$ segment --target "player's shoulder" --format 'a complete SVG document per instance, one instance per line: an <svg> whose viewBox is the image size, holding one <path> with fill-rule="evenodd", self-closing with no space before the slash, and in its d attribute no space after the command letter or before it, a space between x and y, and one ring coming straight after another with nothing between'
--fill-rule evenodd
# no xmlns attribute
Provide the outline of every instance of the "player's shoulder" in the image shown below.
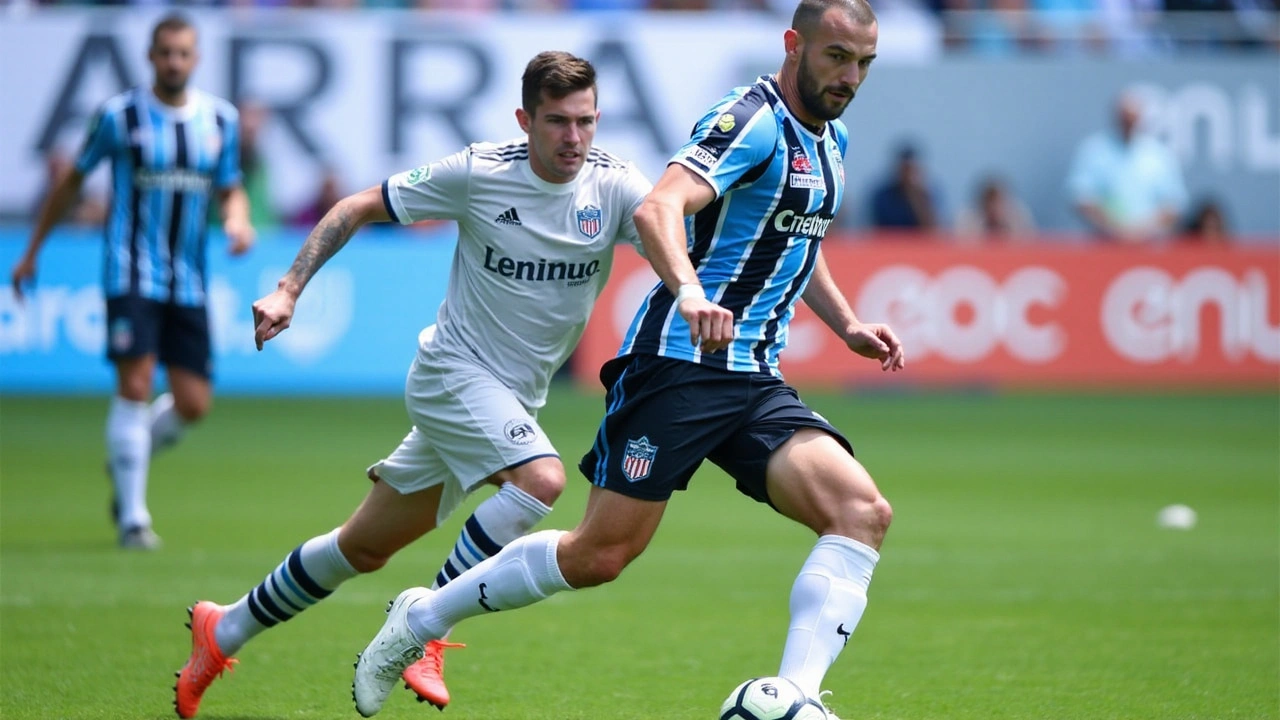
<svg viewBox="0 0 1280 720"><path fill-rule="evenodd" d="M464 152L470 155L473 161L494 164L507 163L528 158L528 143L527 139L518 138L500 142L476 142L468 145Z"/></svg>
<svg viewBox="0 0 1280 720"><path fill-rule="evenodd" d="M140 86L124 90L110 97L99 106L99 113L103 115L115 115L123 112L128 108L139 104L144 89Z"/></svg>
<svg viewBox="0 0 1280 720"><path fill-rule="evenodd" d="M753 116L765 109L772 109L775 97L766 78L762 77L754 83L733 88L725 94L713 109L713 112L721 116L718 120L723 118L724 114L728 113L737 121L747 121Z"/></svg>
<svg viewBox="0 0 1280 720"><path fill-rule="evenodd" d="M602 148L593 146L589 150L586 163L599 171L607 174L618 173L626 173L635 169L634 163L624 159Z"/></svg>
<svg viewBox="0 0 1280 720"><path fill-rule="evenodd" d="M239 111L235 104L221 97L205 92L199 90L195 90L196 96L199 102L211 109L217 116L229 121L238 121L239 117Z"/></svg>

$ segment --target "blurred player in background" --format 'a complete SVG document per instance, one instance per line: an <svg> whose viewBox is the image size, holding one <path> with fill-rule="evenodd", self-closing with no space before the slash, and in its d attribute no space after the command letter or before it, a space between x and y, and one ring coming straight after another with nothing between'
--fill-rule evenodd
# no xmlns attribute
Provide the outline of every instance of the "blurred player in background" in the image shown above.
<svg viewBox="0 0 1280 720"><path fill-rule="evenodd" d="M662 281L645 298L616 357L601 369L608 407L594 446L578 466L592 484L583 521L571 532L549 530L524 536L441 589L411 588L392 601L384 626L360 655L353 686L357 710L367 717L377 712L394 686L396 675L423 642L443 636L466 617L531 605L556 593L613 581L650 543L673 491L682 490L705 458L735 477L739 491L812 529L819 537L790 592L791 618L778 675L791 679L812 699L862 616L880 547L893 511L841 433L804 405L777 369L796 301L801 298L855 353L878 360L885 371L904 368L902 345L887 325L861 323L833 281L819 246L842 201L848 133L839 118L863 81L876 52L878 25L867 0L802 0L784 37L785 59L779 72L732 91L703 117L634 218L647 256Z"/></svg>
<svg viewBox="0 0 1280 720"><path fill-rule="evenodd" d="M21 299L24 285L35 281L38 254L50 232L77 199L86 176L105 157L112 162L112 200L105 230L106 249L103 275L107 309L107 355L116 368L117 387L107 419L108 470L114 486L113 512L122 548L150 550L160 546L145 499L150 456L178 441L186 426L202 418L210 408L212 364L205 279L208 205L216 198L232 255L247 252L254 240L247 198L240 184L238 114L231 104L187 85L198 60L196 29L182 17L171 14L153 27L149 57L155 73L152 86L131 89L108 100L93 118L87 139L73 169L60 177L43 202L25 254L12 270L13 290ZM151 401L157 362L165 366L169 391Z"/></svg>
<svg viewBox="0 0 1280 720"><path fill-rule="evenodd" d="M379 570L396 552L442 523L468 494L487 483L500 489L475 509L434 582L438 588L528 531L548 513L565 486L565 472L558 454L535 419L552 377L576 346L611 268L616 241L640 242L632 218L652 184L631 165L592 147L598 119L595 69L586 61L563 52L543 52L526 66L517 121L528 138L501 144L480 143L339 201L312 231L276 291L253 304L258 348L289 327L297 299L310 279L365 223L393 221L406 224L428 219L456 220L460 234L447 291L435 324L423 330L406 385L406 403L413 426L398 448L366 471L373 483L365 500L343 526L302 543L256 587L227 608L204 600L192 609L193 650L175 689L179 716L194 717L203 693L249 639L314 605L356 574ZM435 640L411 648L396 672L425 700L442 709L450 700L442 678L442 651L448 644Z"/></svg>

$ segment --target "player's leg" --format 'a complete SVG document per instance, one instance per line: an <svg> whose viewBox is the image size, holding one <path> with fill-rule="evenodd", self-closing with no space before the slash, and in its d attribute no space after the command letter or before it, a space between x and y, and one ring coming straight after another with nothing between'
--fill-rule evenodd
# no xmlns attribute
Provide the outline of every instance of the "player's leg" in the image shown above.
<svg viewBox="0 0 1280 720"><path fill-rule="evenodd" d="M388 608L388 617L379 633L359 656L353 687L357 710L366 718L378 713L403 669L420 659L424 643L446 636L459 621L482 614L527 607L560 592L598 585L612 580L649 544L667 503L634 499L603 488L593 487L583 523L571 533L555 530L539 531L514 540L497 554L465 572L440 589L410 588L399 595Z"/></svg>
<svg viewBox="0 0 1280 720"><path fill-rule="evenodd" d="M526 534L547 514L562 491L565 483L565 471L558 457L539 457L515 467L502 470L487 481L499 486L499 491L481 503L465 522L453 549L435 578L432 589L439 589L463 572L497 553L512 541ZM465 646L448 642L447 635L427 642L422 660L407 667L403 675L407 688L413 690L421 701L442 709L450 703L451 697L444 680L444 650Z"/></svg>
<svg viewBox="0 0 1280 720"><path fill-rule="evenodd" d="M442 523L464 496L486 483L499 486L499 491L482 502L465 522L451 552L434 577L433 588L442 587L459 574L500 551L506 544L530 531L547 514L565 486L565 471L556 450L531 414L509 388L480 367L434 359L414 362L406 387L407 406L414 423L458 481L447 485L436 523ZM451 701L443 675L444 650L459 646L442 637L427 644L423 658L406 668L402 678L421 700L442 709Z"/></svg>
<svg viewBox="0 0 1280 720"><path fill-rule="evenodd" d="M109 475L113 484L113 512L118 527L120 546L130 549L153 549L159 545L159 538L151 531L152 519L145 501L151 449L149 399L152 392L157 356L159 318L157 303L127 296L107 299L108 356L115 366L117 383L107 419L105 433Z"/></svg>
<svg viewBox="0 0 1280 720"><path fill-rule="evenodd" d="M794 390L777 380L762 382L760 395L752 400L746 426L712 454L711 459L733 474L741 491L812 529L819 537L793 585L790 600L791 618L779 675L792 679L811 697L817 697L823 677L848 640L865 610L867 589L878 558L878 549L892 517L891 509L864 468L853 458L852 449L841 433L802 403Z"/></svg>
<svg viewBox="0 0 1280 720"><path fill-rule="evenodd" d="M672 404L705 381L692 364L675 361L640 362L617 368L605 401L610 410L601 426L596 445L579 466L595 485L582 526L568 535L559 531L538 532L515 540L494 557L470 569L437 591L421 588L409 589L393 602L383 628L362 654L354 684L358 710L367 716L379 711L391 687L383 677L389 670L413 663L403 653L413 652L414 641L443 638L458 620L495 609L523 607L559 591L609 582L646 547L673 490L683 488L717 435L728 434L718 423L682 411L680 421L672 421ZM736 401L722 404L721 416L736 418ZM715 407L695 400L691 408ZM422 599L431 599L429 605L414 605Z"/></svg>
<svg viewBox="0 0 1280 720"><path fill-rule="evenodd" d="M776 452L769 462L768 486L771 499L781 512L813 529L820 536L792 587L790 599L791 618L779 674L796 682L809 696L816 696L826 673L846 645L867 606L867 591L879 556L878 551L892 517L892 510L865 469L829 433L811 428L802 428Z"/></svg>
<svg viewBox="0 0 1280 720"><path fill-rule="evenodd" d="M169 392L159 396L150 404L152 455L177 443L187 427L202 419L209 412L212 402L212 387L211 378L212 350L207 311L205 307L183 307L168 303L163 308L159 340L160 362L166 367Z"/></svg>
<svg viewBox="0 0 1280 720"><path fill-rule="evenodd" d="M416 429L411 431L393 453L369 471L370 479L375 481L363 502L341 527L310 539L291 551L262 581L227 607L203 600L192 609L192 654L180 672L175 692L179 716L194 717L206 688L235 661L232 657L254 636L294 617L332 594L341 584L355 575L380 569L393 554L434 527L447 473Z"/></svg>

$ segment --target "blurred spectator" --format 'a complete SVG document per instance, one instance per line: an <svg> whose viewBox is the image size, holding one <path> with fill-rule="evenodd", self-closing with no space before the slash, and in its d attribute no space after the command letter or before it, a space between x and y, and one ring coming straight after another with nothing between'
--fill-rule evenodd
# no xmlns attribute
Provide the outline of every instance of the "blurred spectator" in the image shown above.
<svg viewBox="0 0 1280 720"><path fill-rule="evenodd" d="M290 224L307 228L315 226L324 216L344 195L341 190L340 183L336 172L331 168L326 168L315 198L300 210L292 215L289 219Z"/></svg>
<svg viewBox="0 0 1280 720"><path fill-rule="evenodd" d="M1229 239L1229 232L1224 212L1219 204L1213 199L1205 199L1200 202L1189 216L1182 229L1182 234L1186 239L1211 243L1224 242Z"/></svg>
<svg viewBox="0 0 1280 720"><path fill-rule="evenodd" d="M1103 238L1125 242L1138 242L1166 236L1173 232L1187 202L1187 194L1178 161L1171 150L1160 140L1141 131L1141 101L1131 93L1125 93L1116 101L1115 130L1096 133L1086 138L1078 146L1067 183L1071 200L1093 233Z"/></svg>
<svg viewBox="0 0 1280 720"><path fill-rule="evenodd" d="M1005 182L993 176L984 180L979 186L974 206L964 209L957 219L956 230L959 235L969 238L997 239L1012 240L1027 236L1036 229L1030 211L1008 188Z"/></svg>
<svg viewBox="0 0 1280 720"><path fill-rule="evenodd" d="M930 181L919 159L917 149L912 144L904 144L897 152L895 165L890 175L874 192L871 198L870 212L872 225L879 228L935 229L939 226L941 219L940 204L940 192Z"/></svg>
<svg viewBox="0 0 1280 720"><path fill-rule="evenodd" d="M81 184L78 196L65 214L63 222L74 225L98 226L105 222L108 208L105 193L98 183L90 182L94 174ZM43 188L36 194L37 202L29 216L34 220L38 215L44 199L65 175L71 172L74 166L74 157L55 145L45 156L45 176Z"/></svg>
<svg viewBox="0 0 1280 720"><path fill-rule="evenodd" d="M250 221L260 232L278 225L279 219L270 195L270 177L260 149L261 135L269 117L269 111L264 105L253 101L241 101L239 107L241 132L240 145L240 160L243 177L243 186L250 200L251 214Z"/></svg>

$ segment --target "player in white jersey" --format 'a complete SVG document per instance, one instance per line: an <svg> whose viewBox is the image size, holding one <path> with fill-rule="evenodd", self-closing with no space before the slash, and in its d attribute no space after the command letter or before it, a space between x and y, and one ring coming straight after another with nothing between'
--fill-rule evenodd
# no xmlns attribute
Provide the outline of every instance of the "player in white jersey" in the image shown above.
<svg viewBox="0 0 1280 720"><path fill-rule="evenodd" d="M344 525L301 544L259 584L227 608L204 600L192 607L192 653L175 687L178 715L193 718L207 686L236 661L231 658L250 638L312 606L354 575L379 569L391 556L444 521L466 495L487 483L500 488L472 514L434 582L438 588L527 532L548 513L566 483L563 462L535 420L551 378L576 346L608 274L617 241L639 242L632 216L652 186L635 167L591 146L598 118L594 68L586 61L563 52L543 52L526 66L518 122L528 139L499 144L479 143L441 160L404 173L339 202L312 231L276 291L253 304L258 349L289 326L297 298L313 274L366 222L456 220L459 232L448 288L435 324L423 330L406 385L406 404L413 424L410 432L390 455L369 467L370 493ZM442 650L452 644L440 640L414 648L403 678L421 699L442 708L450 701L442 676Z"/></svg>

